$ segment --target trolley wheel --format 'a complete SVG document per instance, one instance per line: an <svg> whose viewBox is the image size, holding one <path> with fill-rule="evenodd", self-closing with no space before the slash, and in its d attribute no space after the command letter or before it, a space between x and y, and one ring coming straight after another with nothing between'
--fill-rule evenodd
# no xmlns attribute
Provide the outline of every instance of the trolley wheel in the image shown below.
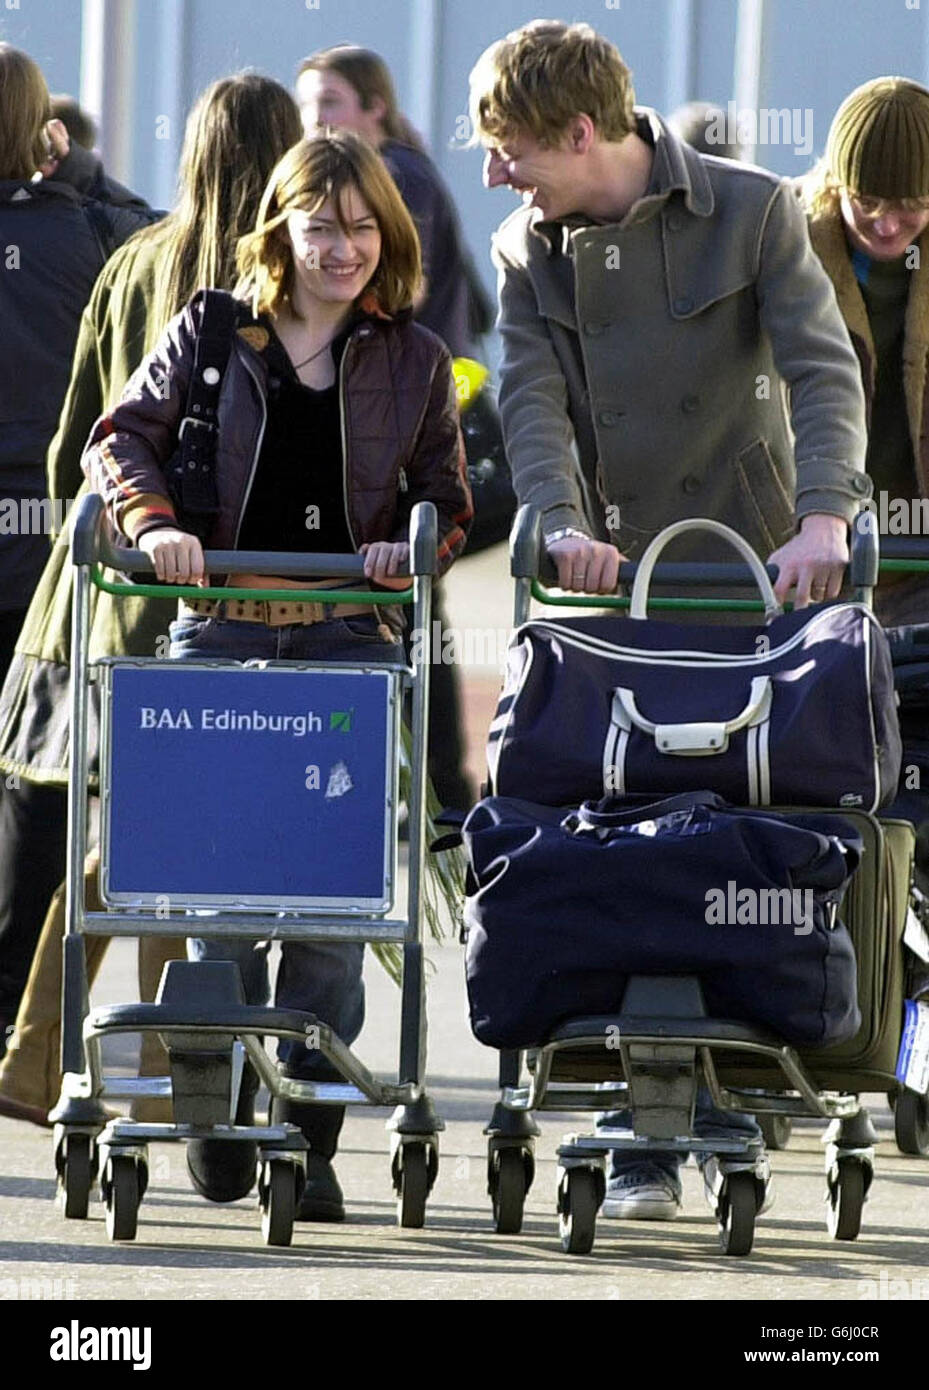
<svg viewBox="0 0 929 1390"><path fill-rule="evenodd" d="M499 1234L518 1234L522 1227L524 1203L530 1184L530 1174L526 1155L523 1149L516 1147L503 1147L493 1156L490 1183L495 1229Z"/></svg>
<svg viewBox="0 0 929 1390"><path fill-rule="evenodd" d="M108 1160L109 1174L105 1193L107 1234L111 1240L133 1240L137 1232L138 1211L143 1187L138 1159L128 1155L113 1154Z"/></svg>
<svg viewBox="0 0 929 1390"><path fill-rule="evenodd" d="M865 1190L865 1176L863 1163L853 1158L837 1160L838 1174L835 1183L829 1181L827 1197L827 1227L831 1238L839 1240L854 1240L860 1232Z"/></svg>
<svg viewBox="0 0 929 1390"><path fill-rule="evenodd" d="M767 1113L758 1115L757 1118L767 1149L774 1151L786 1149L792 1133L792 1122L789 1115Z"/></svg>
<svg viewBox="0 0 929 1390"><path fill-rule="evenodd" d="M261 1228L265 1243L270 1246L286 1247L291 1244L297 1204L297 1171L288 1159L269 1162L266 1180L259 1187L259 1199L261 1211Z"/></svg>
<svg viewBox="0 0 929 1390"><path fill-rule="evenodd" d="M421 1143L402 1144L400 1151L399 1192L397 1204L397 1220L400 1227L408 1229L419 1229L424 1226L426 1202L430 1186L427 1146Z"/></svg>
<svg viewBox="0 0 929 1390"><path fill-rule="evenodd" d="M591 1168L578 1167L567 1170L559 1196L559 1230L562 1247L565 1253L582 1255L590 1253L594 1243L596 1220L599 1203L597 1173Z"/></svg>
<svg viewBox="0 0 929 1390"><path fill-rule="evenodd" d="M84 1133L73 1133L65 1136L62 1143L58 1181L58 1192L64 1216L70 1219L87 1219L89 1200L93 1182L93 1148L91 1136Z"/></svg>
<svg viewBox="0 0 929 1390"><path fill-rule="evenodd" d="M929 1155L929 1098L909 1090L902 1090L897 1094L894 1110L894 1127L897 1146L902 1153L920 1156Z"/></svg>
<svg viewBox="0 0 929 1390"><path fill-rule="evenodd" d="M726 1176L718 1201L717 1212L720 1245L725 1254L736 1256L744 1256L750 1253L753 1244L756 1209L756 1184L754 1174L747 1171L738 1171Z"/></svg>

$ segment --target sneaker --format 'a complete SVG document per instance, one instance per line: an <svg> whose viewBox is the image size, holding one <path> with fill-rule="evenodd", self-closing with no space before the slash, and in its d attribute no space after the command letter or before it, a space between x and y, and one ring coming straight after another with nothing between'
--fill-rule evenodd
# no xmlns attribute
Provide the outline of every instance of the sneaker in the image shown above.
<svg viewBox="0 0 929 1390"><path fill-rule="evenodd" d="M681 1192L671 1178L654 1168L632 1169L609 1181L601 1210L602 1217L613 1219L671 1220L678 1216L681 1210Z"/></svg>

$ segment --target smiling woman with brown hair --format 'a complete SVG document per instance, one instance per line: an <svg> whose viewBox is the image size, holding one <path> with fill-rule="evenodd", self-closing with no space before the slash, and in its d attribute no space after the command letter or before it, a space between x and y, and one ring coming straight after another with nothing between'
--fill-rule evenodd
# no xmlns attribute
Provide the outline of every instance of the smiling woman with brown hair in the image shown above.
<svg viewBox="0 0 929 1390"><path fill-rule="evenodd" d="M435 335L412 321L411 306L420 274L416 230L383 164L365 141L346 133L302 142L284 156L270 176L253 233L240 244L241 279L234 295L198 293L176 317L130 381L120 402L92 431L83 464L115 527L152 558L158 578L174 584L205 579L203 548L363 554L367 579L389 591L406 587L409 523L414 503L431 499L438 512L440 573L463 548L471 510L449 352ZM184 601L171 631L171 658L291 659L366 663L401 659L396 611L370 602L348 605L196 599ZM216 509L202 523L172 491L165 472L176 447L199 333L209 313L230 323L230 352L218 391L215 443ZM363 1021L362 946L354 943L286 942L276 988L276 1004L309 1010L351 1045ZM275 1101L275 1117L300 1125L310 1147L300 1220L344 1219L342 1192L331 1166L344 1113L341 1107ZM231 1201L247 1194L256 1179L257 1145L197 1139L187 1145L188 1168L199 1191L213 1201ZM193 941L188 946L195 959L234 959L240 967L248 1003L266 1002L268 942ZM277 1052L286 1075L317 1080L332 1077L327 1061L301 1044L281 1041ZM253 1123L257 1076L249 1070L240 1095L239 1123ZM229 584L259 589L285 587L284 580L231 574ZM320 525L306 529L311 508ZM164 393L165 379L182 388Z"/></svg>

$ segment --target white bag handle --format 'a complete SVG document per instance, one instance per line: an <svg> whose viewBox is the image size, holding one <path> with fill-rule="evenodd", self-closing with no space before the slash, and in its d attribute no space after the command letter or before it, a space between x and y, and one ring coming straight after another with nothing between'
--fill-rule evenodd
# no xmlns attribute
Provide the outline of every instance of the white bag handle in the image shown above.
<svg viewBox="0 0 929 1390"><path fill-rule="evenodd" d="M698 531L710 532L729 542L740 554L751 570L761 592L766 621L782 614L783 609L776 599L770 579L764 566L754 550L735 530L720 522L707 518L688 518L668 525L650 542L638 563L630 601L629 618L646 619L650 584L654 568L660 554L671 541L681 534Z"/></svg>
<svg viewBox="0 0 929 1390"><path fill-rule="evenodd" d="M690 756L716 754L726 751L730 735L746 726L761 722L769 717L772 695L772 687L769 675L752 678L748 703L738 715L727 721L695 721L677 724L658 724L644 716L638 709L633 690L618 686L614 691L614 720L623 728L630 730L633 725L653 738L658 752Z"/></svg>

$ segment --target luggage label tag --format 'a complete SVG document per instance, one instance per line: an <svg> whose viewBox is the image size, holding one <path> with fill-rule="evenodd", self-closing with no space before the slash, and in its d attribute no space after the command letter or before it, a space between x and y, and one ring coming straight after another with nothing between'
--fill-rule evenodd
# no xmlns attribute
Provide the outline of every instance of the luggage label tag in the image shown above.
<svg viewBox="0 0 929 1390"><path fill-rule="evenodd" d="M904 1003L905 1011L903 1032L895 1074L898 1081L907 1088L923 1096L929 1089L929 1004L906 999Z"/></svg>
<svg viewBox="0 0 929 1390"><path fill-rule="evenodd" d="M912 906L908 906L903 939L904 944L923 962L929 964L929 935L923 922Z"/></svg>

